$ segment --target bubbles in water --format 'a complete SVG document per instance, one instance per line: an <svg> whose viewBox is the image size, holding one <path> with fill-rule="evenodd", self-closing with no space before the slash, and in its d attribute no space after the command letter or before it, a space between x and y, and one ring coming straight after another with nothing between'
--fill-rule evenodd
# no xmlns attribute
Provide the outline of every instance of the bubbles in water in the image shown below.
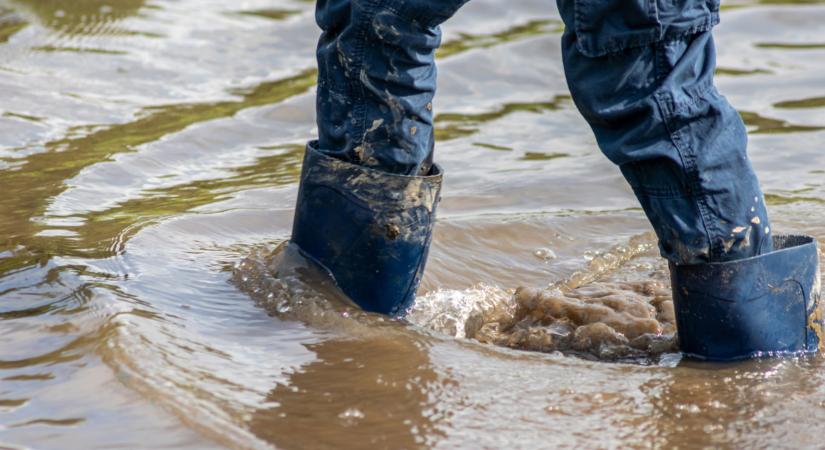
<svg viewBox="0 0 825 450"><path fill-rule="evenodd" d="M363 412L356 408L350 408L338 415L338 417L348 424L353 424L359 421L365 417Z"/></svg>

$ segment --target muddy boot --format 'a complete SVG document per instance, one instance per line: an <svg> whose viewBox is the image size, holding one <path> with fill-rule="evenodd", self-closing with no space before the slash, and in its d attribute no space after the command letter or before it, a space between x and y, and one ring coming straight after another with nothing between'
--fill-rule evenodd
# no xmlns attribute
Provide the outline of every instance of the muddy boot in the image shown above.
<svg viewBox="0 0 825 450"><path fill-rule="evenodd" d="M407 176L391 174L357 165L328 156L319 151L315 141L307 145L294 221L292 240L306 255L322 265L332 276L341 290L364 310L392 315L403 314L412 302L423 271L430 243L442 178L440 166L433 165L428 176Z"/></svg>
<svg viewBox="0 0 825 450"><path fill-rule="evenodd" d="M686 355L706 360L727 361L766 356L814 354L822 344L822 312L817 247L815 238L804 236L778 236L773 238L775 251L755 257L728 262L678 266L671 264L671 276L680 348Z"/></svg>

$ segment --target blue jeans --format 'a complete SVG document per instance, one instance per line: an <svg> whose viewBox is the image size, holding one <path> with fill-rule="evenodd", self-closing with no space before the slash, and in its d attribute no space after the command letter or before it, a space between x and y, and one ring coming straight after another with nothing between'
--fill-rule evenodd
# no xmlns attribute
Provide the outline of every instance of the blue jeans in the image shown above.
<svg viewBox="0 0 825 450"><path fill-rule="evenodd" d="M769 221L763 196L746 152L747 134L740 116L714 87L715 51L711 28L718 23L719 0L557 0L566 28L562 38L563 61L568 85L575 104L590 125L603 153L618 166L636 195L659 238L662 256L679 265L736 260L772 251ZM320 151L343 160L397 174L412 175L429 173L434 145L432 101L436 86L435 51L442 41L439 25L452 16L468 0L317 0L316 19L323 32L317 50L319 72L317 106Z"/></svg>

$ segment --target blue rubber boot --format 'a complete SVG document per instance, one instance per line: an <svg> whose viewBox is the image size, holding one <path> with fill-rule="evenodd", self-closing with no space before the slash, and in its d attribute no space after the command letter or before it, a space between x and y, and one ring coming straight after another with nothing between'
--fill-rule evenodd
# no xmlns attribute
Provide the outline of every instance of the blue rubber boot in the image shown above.
<svg viewBox="0 0 825 450"><path fill-rule="evenodd" d="M427 176L398 175L354 164L327 155L317 149L317 142L312 142L307 146L302 172L293 228L292 241L309 257L325 268L332 276L341 290L364 310L391 315L402 315L413 301L426 262L442 180L441 168L434 163Z"/></svg>
<svg viewBox="0 0 825 450"><path fill-rule="evenodd" d="M816 239L806 236L776 236L773 243L775 251L758 256L734 261L692 265L671 265L671 278L679 339L682 352L688 356L713 361L728 361L767 356L814 354L823 344L823 323L817 248Z"/></svg>

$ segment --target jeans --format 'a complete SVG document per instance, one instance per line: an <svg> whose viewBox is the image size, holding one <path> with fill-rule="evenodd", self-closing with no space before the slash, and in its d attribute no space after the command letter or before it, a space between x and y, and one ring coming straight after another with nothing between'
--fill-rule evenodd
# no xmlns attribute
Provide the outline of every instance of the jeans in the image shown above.
<svg viewBox="0 0 825 450"><path fill-rule="evenodd" d="M661 255L677 265L736 260L772 251L769 222L763 195L746 153L747 137L742 119L714 86L715 51L711 28L719 22L719 0L557 0L565 28L562 40L563 65L573 101L592 129L601 150L620 169L638 199L658 237ZM317 106L320 151L339 159L396 174L415 175L428 173L432 164L434 143L432 101L436 87L435 51L442 41L439 25L452 16L468 0L317 0L316 19L323 32L317 50L319 71Z"/></svg>

